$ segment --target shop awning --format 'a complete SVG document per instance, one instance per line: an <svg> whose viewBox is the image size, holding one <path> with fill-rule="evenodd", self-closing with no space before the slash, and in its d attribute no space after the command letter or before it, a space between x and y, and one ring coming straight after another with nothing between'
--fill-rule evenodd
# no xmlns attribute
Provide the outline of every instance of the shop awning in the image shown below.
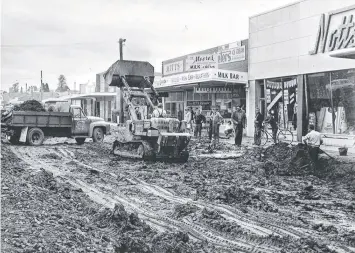
<svg viewBox="0 0 355 253"><path fill-rule="evenodd" d="M334 52L329 53L329 56L338 58L342 58L355 59L355 46L354 48L350 48L338 50Z"/></svg>
<svg viewBox="0 0 355 253"><path fill-rule="evenodd" d="M228 70L214 69L207 69L199 71L180 74L164 77L155 86L156 89L169 88L167 87L173 88L177 88L192 87L202 83L207 85L210 84L215 84L216 82L238 84L247 84L248 80L248 76L247 72L232 71Z"/></svg>
<svg viewBox="0 0 355 253"><path fill-rule="evenodd" d="M75 100L73 99L90 98L96 98L111 97L115 97L116 95L116 93L114 92L93 92L95 93L82 94L72 95L69 99Z"/></svg>

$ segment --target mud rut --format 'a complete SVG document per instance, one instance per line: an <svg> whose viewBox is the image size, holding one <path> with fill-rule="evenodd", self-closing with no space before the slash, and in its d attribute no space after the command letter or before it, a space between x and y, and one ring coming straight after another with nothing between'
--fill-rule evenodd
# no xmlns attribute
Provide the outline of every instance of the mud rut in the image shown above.
<svg viewBox="0 0 355 253"><path fill-rule="evenodd" d="M275 252L280 250L280 245L270 238L270 236L279 236L292 241L304 237L311 237L322 240L312 229L297 218L298 214L296 210L285 209L279 208L279 213L268 213L251 209L246 213L233 206L209 202L204 200L194 200L188 197L178 195L167 188L148 182L137 177L137 173L144 168L144 162L123 160L117 161L105 151L97 152L101 147L90 147L91 143L82 146L70 145L46 145L41 147L11 146L12 151L22 160L30 165L30 169L37 170L43 168L53 173L58 180L68 182L74 186L80 188L94 201L107 207L112 208L116 202L121 202L128 211L138 213L140 218L159 231L172 230L178 229L188 233L193 239L206 241L220 248L232 250L237 249L242 252ZM206 208L217 211L228 221L237 223L245 232L236 237L212 228L207 224L187 218L178 219L171 215L174 205L192 203L201 209ZM324 221L328 217L335 216L343 219L338 221L328 220L329 224L335 225L340 229L344 226L355 226L355 222L344 213L338 210L314 210L307 219L319 220ZM354 252L352 248L333 241L330 245L339 252ZM58 158L52 159L43 155L57 154ZM322 204L328 201L317 201ZM335 201L331 199L327 202Z"/></svg>

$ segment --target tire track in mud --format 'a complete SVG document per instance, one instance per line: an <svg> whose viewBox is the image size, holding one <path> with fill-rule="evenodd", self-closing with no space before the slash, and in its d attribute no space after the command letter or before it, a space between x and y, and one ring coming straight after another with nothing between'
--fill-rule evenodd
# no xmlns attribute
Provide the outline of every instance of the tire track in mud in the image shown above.
<svg viewBox="0 0 355 253"><path fill-rule="evenodd" d="M131 199L116 193L114 189L112 189L94 184L90 185L86 183L78 178L66 168L69 165L60 160L59 164L48 159L43 160L42 155L51 153L62 154L61 159L75 162L88 168L93 168L80 162L73 158L73 154L66 152L62 149L50 149L47 147L39 152L38 147L17 147L16 149L12 147L12 151L22 160L28 164L32 169L37 170L44 168L49 171L52 172L55 177L58 177L76 187L80 187L92 200L105 206L111 208L118 202L122 203L129 210L137 213L148 223L159 230L174 230L179 229L187 232L194 238L200 240L206 240L216 246L231 250L235 250L237 249L241 252L263 252L267 253L271 252L275 252L278 248L268 246L253 244L245 241L228 239L204 227L184 221L180 221L156 214L149 211L144 208L143 204L136 205ZM103 191L98 189L100 188L105 190Z"/></svg>
<svg viewBox="0 0 355 253"><path fill-rule="evenodd" d="M207 207L216 211L222 212L222 216L228 219L234 220L240 225L253 232L260 235L267 236L272 234L276 234L282 236L292 236L296 238L302 237L302 234L299 232L291 229L287 229L280 227L284 224L273 224L270 222L266 222L259 219L255 216L247 215L242 212L220 204L210 204L203 201L194 201L190 198L180 197L168 192L163 188L159 186L150 184L138 179L134 179L138 182L143 185L143 189L145 189L150 192L157 195L170 201L183 204L188 202L192 202L197 206L201 208Z"/></svg>

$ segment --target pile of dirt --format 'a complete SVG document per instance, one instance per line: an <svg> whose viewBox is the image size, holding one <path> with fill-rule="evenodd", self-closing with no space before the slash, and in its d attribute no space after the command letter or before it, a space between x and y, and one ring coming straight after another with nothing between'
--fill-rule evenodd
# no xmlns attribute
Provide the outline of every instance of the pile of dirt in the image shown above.
<svg viewBox="0 0 355 253"><path fill-rule="evenodd" d="M61 158L58 154L54 153L48 153L41 156L41 157L45 159L51 159L60 160Z"/></svg>
<svg viewBox="0 0 355 253"><path fill-rule="evenodd" d="M19 105L15 105L14 107L14 111L31 111L44 112L45 110L41 103L36 100L28 100Z"/></svg>
<svg viewBox="0 0 355 253"><path fill-rule="evenodd" d="M112 210L107 208L99 212L96 216L94 223L100 228L113 230L115 235L116 235L113 241L115 252L141 252L145 253L156 252L194 252L195 245L189 243L189 239L188 235L182 232L172 233L164 232L166 233L159 233L153 229L139 218L136 214L127 212L122 204L116 204Z"/></svg>
<svg viewBox="0 0 355 253"><path fill-rule="evenodd" d="M198 196L207 199L212 200L216 200L226 204L238 204L241 206L248 206L253 208L257 210L261 210L267 212L278 212L278 209L272 203L268 201L264 193L257 191L250 187L241 187L233 185L227 187L221 187L217 186L207 187L198 188L197 193Z"/></svg>
<svg viewBox="0 0 355 253"><path fill-rule="evenodd" d="M190 242L189 236L185 233L181 232L173 233L164 232L166 233L163 233L159 234L153 238L152 243L152 248L153 252L178 252L191 253L196 252L196 246Z"/></svg>
<svg viewBox="0 0 355 253"><path fill-rule="evenodd" d="M58 189L57 183L53 176L53 173L41 168L42 169L38 172L29 176L29 180L35 185L40 187L55 191L59 190Z"/></svg>
<svg viewBox="0 0 355 253"><path fill-rule="evenodd" d="M306 145L300 144L296 146L291 146L285 143L280 143L275 145L270 146L265 150L264 155L264 159L267 161L264 166L266 169L265 173L268 174L275 169L278 175L290 176L311 175L315 172L313 163L309 155Z"/></svg>
<svg viewBox="0 0 355 253"><path fill-rule="evenodd" d="M185 217L186 216L197 211L198 209L198 207L192 204L188 203L186 204L178 204L174 206L174 214L173 212L174 217L179 218Z"/></svg>

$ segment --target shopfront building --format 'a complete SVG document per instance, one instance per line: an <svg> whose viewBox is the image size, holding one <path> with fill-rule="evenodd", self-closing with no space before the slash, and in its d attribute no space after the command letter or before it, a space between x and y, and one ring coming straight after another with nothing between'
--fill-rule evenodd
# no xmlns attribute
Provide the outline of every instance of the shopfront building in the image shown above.
<svg viewBox="0 0 355 253"><path fill-rule="evenodd" d="M249 18L249 87L247 95L248 118L255 118L255 108L260 108L264 114L271 111L276 116L281 128L287 128L294 132L299 142L306 133L309 124L314 124L319 132L323 133L325 137L325 143L337 145L354 142L355 132L355 61L349 58L354 58L355 38L355 6L353 0L345 0L341 1L333 0L322 1L316 0L305 0ZM248 124L247 134L251 136L254 132L253 124Z"/></svg>
<svg viewBox="0 0 355 253"><path fill-rule="evenodd" d="M246 99L245 88L248 82L248 77L247 70L248 66L247 61L247 40L236 42L198 52L162 62L162 78L159 83L155 86L158 91L163 92L168 92L169 95L163 99L164 107L170 117L175 117L180 119L184 119L187 108L193 108L193 110L201 110L203 114L207 114L211 110L211 106L217 105L222 113L225 117L230 117L233 107L237 106L246 106Z"/></svg>

